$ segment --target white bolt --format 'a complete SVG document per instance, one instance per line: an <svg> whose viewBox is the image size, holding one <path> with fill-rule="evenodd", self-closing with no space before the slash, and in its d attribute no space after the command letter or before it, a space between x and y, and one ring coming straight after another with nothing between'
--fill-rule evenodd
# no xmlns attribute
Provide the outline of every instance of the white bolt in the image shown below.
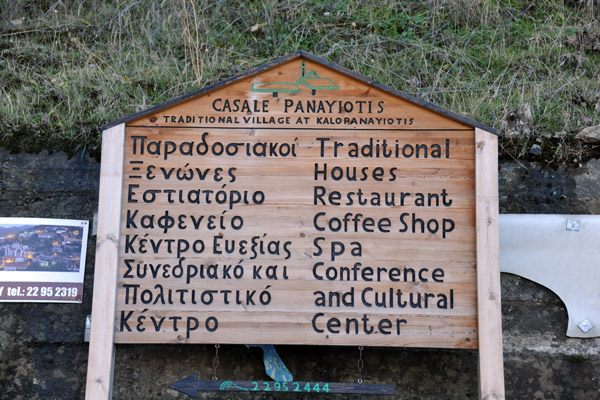
<svg viewBox="0 0 600 400"><path fill-rule="evenodd" d="M580 221L578 220L567 220L566 229L569 230L575 231L579 231L580 227Z"/></svg>
<svg viewBox="0 0 600 400"><path fill-rule="evenodd" d="M594 326L591 321L586 318L578 324L578 326L583 333L587 333L588 332L594 328Z"/></svg>

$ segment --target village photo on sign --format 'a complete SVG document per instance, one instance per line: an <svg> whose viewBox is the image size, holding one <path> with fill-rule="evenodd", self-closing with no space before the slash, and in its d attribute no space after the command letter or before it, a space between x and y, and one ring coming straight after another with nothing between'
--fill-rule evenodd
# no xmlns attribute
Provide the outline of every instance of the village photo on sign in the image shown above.
<svg viewBox="0 0 600 400"><path fill-rule="evenodd" d="M0 218L0 301L27 302L80 302L82 293L88 230L88 221L30 218Z"/></svg>

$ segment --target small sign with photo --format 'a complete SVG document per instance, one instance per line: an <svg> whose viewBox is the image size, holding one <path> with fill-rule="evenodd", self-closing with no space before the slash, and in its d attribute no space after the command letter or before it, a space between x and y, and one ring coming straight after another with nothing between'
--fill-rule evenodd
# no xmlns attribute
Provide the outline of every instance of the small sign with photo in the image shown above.
<svg viewBox="0 0 600 400"><path fill-rule="evenodd" d="M80 303L82 299L89 221L34 218L0 218L0 302L53 302Z"/></svg>

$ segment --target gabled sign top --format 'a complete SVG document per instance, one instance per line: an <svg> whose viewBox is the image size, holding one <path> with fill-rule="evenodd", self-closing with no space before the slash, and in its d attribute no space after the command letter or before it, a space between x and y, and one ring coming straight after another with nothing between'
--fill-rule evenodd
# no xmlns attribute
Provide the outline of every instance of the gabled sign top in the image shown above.
<svg viewBox="0 0 600 400"><path fill-rule="evenodd" d="M257 95L271 94L275 98L284 94L295 94L305 90L310 91L313 95L320 94L330 91L340 91L339 84L326 71L335 71L345 78L344 82L351 82L364 85L404 101L408 104L433 113L441 118L457 122L469 128L479 128L498 135L498 131L465 117L382 84L313 55L302 51L298 51L241 74L142 111L135 113L103 126L103 130L113 127L122 123L138 125L139 120L157 113L162 112L195 99L214 93L229 86L254 78L254 80L246 90ZM268 81L261 81L261 77L283 65L300 60L296 75L286 77L286 79L275 79ZM314 70L317 68L324 69L325 73Z"/></svg>

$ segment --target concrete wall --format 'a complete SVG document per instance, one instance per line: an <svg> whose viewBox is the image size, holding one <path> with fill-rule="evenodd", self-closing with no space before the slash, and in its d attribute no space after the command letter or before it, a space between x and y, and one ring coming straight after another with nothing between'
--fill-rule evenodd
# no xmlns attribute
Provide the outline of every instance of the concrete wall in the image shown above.
<svg viewBox="0 0 600 400"><path fill-rule="evenodd" d="M560 299L543 287L515 276L502 274L503 325L506 392L508 399L600 399L600 339L574 339L566 337L567 313ZM95 237L89 239L83 303L75 305L23 303L0 303L0 399L83 399L85 391L88 345L84 341L85 316L91 312ZM0 148L0 216L86 219L91 221L97 206L99 175L99 164L83 153L69 159L62 153L21 154L13 155ZM366 348L363 353L365 383L395 383L397 399L462 399L477 398L477 355L476 351ZM600 210L600 161L592 160L577 168L560 167L556 169L525 162L500 162L501 213L570 213L597 214ZM211 380L214 345L118 345L116 353L114 399L179 399L190 398L167 388L168 384L195 373L203 380ZM340 382L355 382L358 377L358 348L278 346L277 350L297 380ZM234 380L265 380L261 349L248 349L243 346L225 345L220 348L219 378ZM227 398L269 399L274 397L267 394L246 394ZM281 395L276 398L314 398L314 395ZM224 398L215 392L198 396L205 398ZM357 398L391 398L376 396L353 396ZM325 398L348 398L344 396L330 395Z"/></svg>

